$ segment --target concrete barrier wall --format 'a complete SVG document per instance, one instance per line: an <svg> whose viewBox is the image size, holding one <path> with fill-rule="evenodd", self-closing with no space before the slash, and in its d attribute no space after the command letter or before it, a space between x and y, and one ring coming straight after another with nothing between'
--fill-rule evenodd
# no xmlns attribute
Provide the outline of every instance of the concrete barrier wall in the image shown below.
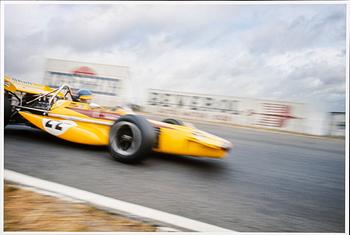
<svg viewBox="0 0 350 235"><path fill-rule="evenodd" d="M296 132L305 133L306 113L305 115L304 104L291 102L244 98L240 97L220 96L214 96L210 95L179 92L151 89L148 94L147 104L144 111L166 115L170 117L178 117L211 121L215 121L225 123L253 127L257 127Z"/></svg>

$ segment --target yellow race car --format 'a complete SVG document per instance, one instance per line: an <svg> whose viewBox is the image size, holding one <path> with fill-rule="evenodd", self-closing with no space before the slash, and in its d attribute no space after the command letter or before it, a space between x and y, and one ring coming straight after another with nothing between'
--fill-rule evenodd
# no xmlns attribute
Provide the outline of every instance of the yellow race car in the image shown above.
<svg viewBox="0 0 350 235"><path fill-rule="evenodd" d="M147 119L121 107L102 107L78 101L69 86L65 84L58 88L54 88L39 84L23 81L5 76L4 81L4 125L23 123L40 129L50 134L65 140L78 143L92 145L103 145L108 146L111 154L116 160L126 163L133 163L143 160L151 151L171 154L218 158L223 158L233 145L228 141L203 131L199 130L190 124L186 124L175 119L167 119L161 122Z"/></svg>

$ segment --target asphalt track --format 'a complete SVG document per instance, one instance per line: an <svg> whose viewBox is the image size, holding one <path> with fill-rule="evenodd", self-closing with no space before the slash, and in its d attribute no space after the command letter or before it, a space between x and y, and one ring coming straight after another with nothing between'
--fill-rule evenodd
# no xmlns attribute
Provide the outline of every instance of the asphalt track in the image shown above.
<svg viewBox="0 0 350 235"><path fill-rule="evenodd" d="M5 128L4 148L5 168L14 171L137 204L238 231L249 232L345 232L345 140L320 138L257 131L246 129L204 124L197 124L199 128L220 136L233 142L235 147L228 157L223 160L154 154L145 162L137 165L125 165L117 162L111 158L106 148L73 144L58 139L43 132L27 127L9 126Z"/></svg>

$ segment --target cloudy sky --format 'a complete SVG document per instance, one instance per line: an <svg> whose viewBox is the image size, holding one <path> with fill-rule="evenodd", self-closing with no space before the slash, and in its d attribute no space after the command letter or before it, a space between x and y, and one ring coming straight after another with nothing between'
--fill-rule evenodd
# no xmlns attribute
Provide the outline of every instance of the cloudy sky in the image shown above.
<svg viewBox="0 0 350 235"><path fill-rule="evenodd" d="M53 5L30 5L14 5L6 4L4 22L5 48L5 73L29 81L41 82L43 77L46 57L62 58L90 62L125 65L130 67L130 79L127 89L127 97L135 102L141 102L148 88L153 88L214 94L302 102L330 111L345 111L346 51L346 7L342 5L217 5L210 4L192 5L139 5Z"/></svg>

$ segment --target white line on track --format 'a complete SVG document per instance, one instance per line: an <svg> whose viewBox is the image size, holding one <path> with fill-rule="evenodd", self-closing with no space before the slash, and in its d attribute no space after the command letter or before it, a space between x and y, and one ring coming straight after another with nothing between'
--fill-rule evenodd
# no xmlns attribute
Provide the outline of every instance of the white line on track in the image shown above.
<svg viewBox="0 0 350 235"><path fill-rule="evenodd" d="M213 225L194 220L180 216L145 207L108 197L82 190L68 186L44 180L5 169L4 172L4 176L5 180L26 186L32 187L75 199L86 202L101 208L105 208L107 210L113 210L122 212L142 218L148 219L172 225L192 231L205 232L235 232L237 231L230 230Z"/></svg>

